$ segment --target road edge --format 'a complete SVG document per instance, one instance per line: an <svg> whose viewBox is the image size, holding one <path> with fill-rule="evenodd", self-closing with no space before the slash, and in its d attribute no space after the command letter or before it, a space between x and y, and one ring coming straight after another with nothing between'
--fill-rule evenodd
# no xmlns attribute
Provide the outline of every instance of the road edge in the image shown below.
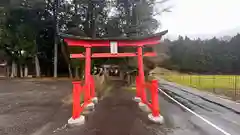
<svg viewBox="0 0 240 135"><path fill-rule="evenodd" d="M168 85L172 87L174 87L182 90L190 94L192 94L201 98L209 102L216 104L232 111L238 114L240 114L240 103L235 102L231 100L223 98L219 96L215 95L211 93L201 91L197 89L186 86L185 86L175 83L167 81L159 77L155 77L159 82L160 84L164 85Z"/></svg>

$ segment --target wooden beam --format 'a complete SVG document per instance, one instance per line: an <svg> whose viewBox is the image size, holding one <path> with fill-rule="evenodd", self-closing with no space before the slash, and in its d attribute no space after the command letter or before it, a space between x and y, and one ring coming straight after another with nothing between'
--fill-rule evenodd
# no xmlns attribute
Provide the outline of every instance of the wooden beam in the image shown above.
<svg viewBox="0 0 240 135"><path fill-rule="evenodd" d="M110 58L125 57L136 57L137 55L137 53L119 53L115 54L107 53L93 53L91 57L94 58ZM154 52L147 52L142 55L145 57L153 57L158 55ZM84 58L86 57L82 54L70 54L70 58Z"/></svg>

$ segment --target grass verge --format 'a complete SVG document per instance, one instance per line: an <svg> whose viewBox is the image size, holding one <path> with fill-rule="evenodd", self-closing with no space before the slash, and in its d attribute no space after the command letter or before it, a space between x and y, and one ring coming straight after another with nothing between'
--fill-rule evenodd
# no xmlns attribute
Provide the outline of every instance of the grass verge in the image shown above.
<svg viewBox="0 0 240 135"><path fill-rule="evenodd" d="M212 92L216 94L227 96L233 99L240 99L240 76L238 75L208 75L186 74L173 71L171 71L164 69L159 68L154 71L155 76L160 77L166 80L177 83L183 85L195 88L201 90Z"/></svg>
<svg viewBox="0 0 240 135"><path fill-rule="evenodd" d="M185 85L199 89L206 89L204 90L213 89L218 89L231 90L238 89L240 85L240 76L224 75L196 75L178 74L174 74L170 75L164 75L163 78L169 81L170 81Z"/></svg>

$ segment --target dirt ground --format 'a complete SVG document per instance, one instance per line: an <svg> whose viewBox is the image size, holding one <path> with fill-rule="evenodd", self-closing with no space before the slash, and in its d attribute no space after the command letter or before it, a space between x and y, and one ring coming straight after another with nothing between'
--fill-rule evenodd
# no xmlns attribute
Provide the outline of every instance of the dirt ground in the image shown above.
<svg viewBox="0 0 240 135"><path fill-rule="evenodd" d="M142 112L134 101L132 101L133 93L123 89L124 83L117 83L107 96L96 105L96 110L87 116L85 125L78 127L70 127L67 125L67 121L71 116L71 104L65 103L64 99L71 94L71 90L72 86L70 81L49 81L51 80L44 81L22 80L0 80L0 135L161 135L166 134L163 127L152 123L148 121L146 113Z"/></svg>
<svg viewBox="0 0 240 135"><path fill-rule="evenodd" d="M67 95L71 93L71 83L67 81L44 81L22 80L7 80L1 79L0 82L0 135L27 135L33 133L46 123L48 123L63 104L61 100Z"/></svg>

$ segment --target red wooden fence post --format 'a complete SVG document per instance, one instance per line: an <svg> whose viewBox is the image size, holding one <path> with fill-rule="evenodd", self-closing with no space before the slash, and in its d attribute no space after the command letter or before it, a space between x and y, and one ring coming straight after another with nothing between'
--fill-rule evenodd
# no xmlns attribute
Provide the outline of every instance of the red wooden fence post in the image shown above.
<svg viewBox="0 0 240 135"><path fill-rule="evenodd" d="M151 89L151 93L152 107L152 115L155 117L159 116L160 112L158 100L158 81L156 80L152 80Z"/></svg>
<svg viewBox="0 0 240 135"><path fill-rule="evenodd" d="M81 86L81 82L79 81L75 81L77 82L72 82L73 86L73 103L72 118L74 119L78 118L80 115L80 100L81 88L82 90Z"/></svg>

